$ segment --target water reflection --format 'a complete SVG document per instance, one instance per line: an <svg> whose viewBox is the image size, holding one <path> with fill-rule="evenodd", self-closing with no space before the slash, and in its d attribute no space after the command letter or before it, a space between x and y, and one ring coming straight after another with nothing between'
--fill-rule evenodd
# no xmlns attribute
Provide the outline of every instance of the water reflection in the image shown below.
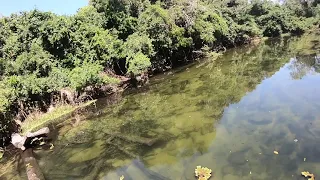
<svg viewBox="0 0 320 180"><path fill-rule="evenodd" d="M122 102L111 108L103 109L106 115L88 122L83 131L89 133L90 140L82 141L77 144L70 144L63 149L58 149L49 156L42 158L48 179L116 179L122 175L129 179L194 179L194 168L198 165L210 167L213 171L213 179L297 179L300 171L306 169L315 173L319 165L317 155L320 151L317 145L320 135L318 129L319 105L314 93L320 90L317 81L315 55L308 51L306 55L301 54L305 48L300 48L300 55L294 55L291 50L295 43L301 43L299 39L278 41L269 41L255 47L251 46L230 51L215 62L203 63L164 77L159 76L152 83L147 92L127 96ZM111 132L118 132L126 136L131 136L147 138L155 138L159 141L151 147L138 143L117 139L107 142ZM274 150L280 151L278 157L273 154ZM64 137L58 142L64 145ZM51 159L58 156L60 161ZM302 158L308 158L305 163ZM297 81L292 79L302 79ZM293 141L298 138L298 142Z"/></svg>
<svg viewBox="0 0 320 180"><path fill-rule="evenodd" d="M259 45L233 49L214 62L207 60L187 68L183 68L172 74L158 76L153 79L147 91L126 96L122 101L113 106L99 109L102 115L81 123L76 129L66 125L59 130L60 134L53 151L41 151L37 152L40 164L43 169L47 179L118 179L122 174L126 179L194 179L194 169L197 165L206 166L213 170L213 179L225 180L254 179L300 179L300 171L307 170L316 174L320 167L320 145L320 114L318 110L320 106L320 96L316 95L320 91L319 62L319 52L320 48L315 36L309 35L304 37L267 41ZM144 142L151 139L155 141L152 145ZM280 155L273 155L274 150L278 151Z"/></svg>
<svg viewBox="0 0 320 180"><path fill-rule="evenodd" d="M292 58L290 63L289 67L291 71L290 73L293 79L301 79L308 74L312 74L319 73L320 71L320 55L304 55L306 56L301 56Z"/></svg>

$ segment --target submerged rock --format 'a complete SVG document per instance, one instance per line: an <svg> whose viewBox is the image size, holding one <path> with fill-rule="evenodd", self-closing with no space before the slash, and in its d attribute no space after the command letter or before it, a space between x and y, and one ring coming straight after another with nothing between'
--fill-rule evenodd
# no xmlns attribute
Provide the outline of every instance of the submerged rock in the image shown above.
<svg viewBox="0 0 320 180"><path fill-rule="evenodd" d="M235 165L244 165L247 161L245 154L246 154L247 150L244 150L240 151L234 152L229 155L227 159L230 164Z"/></svg>

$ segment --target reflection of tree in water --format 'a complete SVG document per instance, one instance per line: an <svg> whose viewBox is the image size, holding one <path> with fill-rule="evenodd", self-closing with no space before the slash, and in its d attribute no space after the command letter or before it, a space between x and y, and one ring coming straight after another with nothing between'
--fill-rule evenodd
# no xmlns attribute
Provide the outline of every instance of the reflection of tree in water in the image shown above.
<svg viewBox="0 0 320 180"><path fill-rule="evenodd" d="M309 74L317 72L318 74L320 71L320 57L318 53L319 53L320 49L320 36L319 36L315 34L310 34L312 35L304 35L303 37L299 38L291 38L289 41L289 50L292 54L291 57L293 57L289 66L291 77L294 79L300 79Z"/></svg>
<svg viewBox="0 0 320 180"><path fill-rule="evenodd" d="M227 53L224 58L223 58L214 65L210 64L208 65L209 71L202 75L201 81L203 86L198 87L193 96L201 95L198 105L200 109L206 109L208 114L211 114L212 117L219 118L223 113L223 109L230 104L239 102L246 93L252 91L263 79L271 76L281 68L288 60L288 55L285 50L288 47L283 43L275 41L267 41L256 47L250 47L247 49L241 49L241 51L232 51ZM229 63L225 64L226 59Z"/></svg>
<svg viewBox="0 0 320 180"><path fill-rule="evenodd" d="M319 67L320 67L317 61L319 61L319 57L317 56L312 55L308 55L306 56L302 56L296 57L291 59L290 65L288 67L290 70L290 74L293 79L301 79L308 74L314 74L315 72L319 72Z"/></svg>
<svg viewBox="0 0 320 180"><path fill-rule="evenodd" d="M315 59L315 63L314 67L316 72L319 73L320 73L320 54L318 54L314 57Z"/></svg>
<svg viewBox="0 0 320 180"><path fill-rule="evenodd" d="M207 152L216 135L214 123L219 120L228 104L239 102L246 93L252 91L262 80L271 76L281 68L292 56L288 49L296 41L267 41L258 46L251 46L229 51L222 57L215 62L203 65L199 68L194 67L189 70L180 72L153 85L148 92L126 96L119 104L106 109L102 116L95 120L88 129L94 129L92 136L96 136L94 140L77 145L68 146L66 150L57 150L47 159L53 163L47 166L47 174L58 179L78 178L95 179L105 175L108 171L125 169L132 159L140 159L146 167L151 167L164 164L176 164L184 157L190 157L198 153L202 154ZM299 69L302 73L305 68L316 67L314 63L315 58L297 58L296 66L293 67ZM151 146L141 143L146 138L160 140ZM140 137L140 142L130 139ZM79 173L73 177L72 172ZM74 161L70 161L71 154ZM53 157L59 157L59 161ZM88 158L84 159L85 154Z"/></svg>

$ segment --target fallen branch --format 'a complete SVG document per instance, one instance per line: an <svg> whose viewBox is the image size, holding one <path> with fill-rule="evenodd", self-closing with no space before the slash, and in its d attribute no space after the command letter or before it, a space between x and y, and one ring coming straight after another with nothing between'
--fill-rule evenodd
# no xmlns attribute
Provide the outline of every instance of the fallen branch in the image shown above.
<svg viewBox="0 0 320 180"><path fill-rule="evenodd" d="M131 136L126 136L119 133L111 134L113 133L106 133L109 135L113 137L119 138L126 141L138 143L146 145L151 146L158 140L156 139L154 139L142 137L130 135Z"/></svg>
<svg viewBox="0 0 320 180"><path fill-rule="evenodd" d="M33 150L30 148L26 150L21 152L21 156L25 165L26 169L26 173L27 173L28 180L43 180L45 179L37 162L33 155Z"/></svg>
<svg viewBox="0 0 320 180"><path fill-rule="evenodd" d="M45 134L48 134L50 131L48 127L45 127L33 133L29 132L25 135L28 137L34 137Z"/></svg>
<svg viewBox="0 0 320 180"><path fill-rule="evenodd" d="M124 148L118 145L107 141L106 143L109 145L111 145L115 147L119 150L123 152L125 154L131 158L137 158L138 156L137 155L132 153L128 151Z"/></svg>

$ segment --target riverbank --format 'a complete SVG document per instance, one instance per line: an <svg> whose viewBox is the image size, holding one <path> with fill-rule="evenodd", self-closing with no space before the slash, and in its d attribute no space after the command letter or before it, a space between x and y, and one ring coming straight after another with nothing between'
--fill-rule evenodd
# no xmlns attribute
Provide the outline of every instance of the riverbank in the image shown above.
<svg viewBox="0 0 320 180"><path fill-rule="evenodd" d="M248 43L255 37L277 37L282 34L301 35L307 30L319 23L319 14L317 10L317 3L308 4L306 9L304 4L299 3L293 4L287 3L279 4L267 1L243 2L239 3L223 1L212 3L204 0L194 1L183 0L166 2L160 1L123 1L115 3L107 3L103 0L90 0L88 5L82 8L74 15L66 16L34 10L0 18L0 120L1 124L0 133L0 146L10 143L10 135L18 130L14 120L23 122L26 117L36 111L46 112L53 105L60 102L66 102L70 104L80 103L96 97L118 85L123 80L119 78L131 79L136 86L140 86L147 81L145 77L151 74L160 73L172 68L185 64L195 59L204 52L221 51Z"/></svg>
<svg viewBox="0 0 320 180"><path fill-rule="evenodd" d="M94 179L100 177L114 178L122 175L131 177L135 179L149 179L153 177L170 177L178 180L181 176L192 177L195 166L200 164L213 169L214 178L223 179L225 173L242 180L239 174L248 170L245 157L256 167L252 172L263 171L252 158L258 151L262 152L261 158L268 158L269 153L275 150L257 141L269 136L259 136L259 131L255 132L257 139L249 136L245 132L250 132L251 126L261 130L261 124L272 130L274 122L279 122L270 117L268 113L263 111L254 118L249 118L251 114L245 114L253 107L239 106L243 111L237 112L237 104L242 104L241 99L255 90L258 85L273 76L292 57L298 57L300 63L293 63L290 71L295 78L295 67L312 68L310 59L318 52L317 37L306 34L303 38L295 37L262 41L257 45L250 45L228 50L220 58L213 61L208 59L187 67L181 67L170 73L155 76L150 80L150 84L139 89L140 93L130 93L114 104L109 98L96 102L97 108L94 114L74 125L75 119L62 122L53 128L54 140L52 150L50 143L35 151L36 156L44 175L64 179L72 178L87 179ZM286 147L280 148L279 144L275 143L280 158L287 153ZM156 143L151 145L139 143L148 139L157 139ZM275 107L270 109L281 117L286 114ZM247 104L253 103L265 96L254 96ZM245 143L234 146L230 142L241 142L242 136ZM296 117L288 116L286 123L291 123ZM267 97L265 104L269 106L273 99ZM254 152L245 150L247 146L255 147ZM310 171L315 172L311 163L306 165ZM226 127L221 124L220 130L214 130L221 123L228 123ZM244 123L242 128L234 127L233 124ZM277 162L278 166L285 170L286 165L281 165ZM289 143L285 139L281 139L281 143ZM167 166L171 166L170 171L164 170ZM223 154L227 149L233 153ZM234 168L239 163L243 168ZM278 130L284 130L280 123ZM271 177L264 173L262 177ZM211 145L216 151L211 152ZM210 158L210 162L203 160ZM314 133L314 128L309 131ZM236 117L234 113L240 114ZM269 162L268 167L273 163ZM282 173L281 177L286 178ZM301 67L301 63L306 65ZM291 131L288 136L292 136ZM118 170L122 174L117 174ZM246 127L250 127L247 131ZM235 137L236 141L232 141Z"/></svg>
<svg viewBox="0 0 320 180"><path fill-rule="evenodd" d="M86 111L86 109L89 109L96 105L97 98L96 100L91 100L78 104L58 104L49 108L47 112L44 113L40 111L31 112L25 119L24 121L19 123L22 135L24 135L28 132L32 132L38 130L51 124L57 124L62 122L68 119L73 118L77 119L76 115L77 116L81 116L81 111ZM142 86L146 85L149 80L148 74L143 74L138 76L132 77L134 79L129 79L124 76L122 77L118 76L119 81L125 79L127 80L121 83L121 87L113 88L117 90L107 93L107 96L102 96L99 98L107 99L105 98L110 98L108 104L111 105L119 100L114 100L114 94L117 94L117 98L121 99L122 93L126 93L127 88L138 88ZM224 54L222 52L203 52L203 54L193 61L189 61L189 65L193 63L199 59L203 58L210 59L210 61L214 61ZM249 44L256 46L263 41L267 40L267 38L256 38L251 39ZM187 65L188 63L183 65L175 67L176 68ZM153 77L158 74L152 74ZM141 80L145 78L147 80ZM165 73L165 71L161 73ZM73 122L76 124L77 122Z"/></svg>
<svg viewBox="0 0 320 180"><path fill-rule="evenodd" d="M66 104L58 105L49 110L45 113L39 111L32 113L28 116L24 122L20 123L20 130L22 134L29 132L35 131L50 124L57 124L64 121L69 119L73 119L72 123L76 125L81 119L85 119L85 117L81 117L82 115L78 112L85 109L89 108L93 105L95 105L96 100L92 100L84 103L80 103L79 105L74 105ZM132 77L135 78L130 80L125 77L117 76L121 82L121 87L115 88L117 90L107 94L109 97L114 96L111 94L117 94L117 98L121 100L122 93L129 87L137 87L137 83L139 86L143 86L148 80L142 82L142 78L148 78L145 73L143 76L145 77L138 76ZM214 61L220 57L224 52L216 53L218 52L207 52L202 54L199 58L203 58L210 59L210 61ZM254 46L258 46L262 42L269 38L260 38L256 37L251 39L248 45ZM110 99L108 104L111 105L115 102L118 102L118 100L115 100L114 97ZM192 63L198 59L193 60L188 63ZM285 37L289 37L288 33L287 35L282 36ZM136 85L131 84L133 81ZM152 74L155 75L157 74Z"/></svg>
<svg viewBox="0 0 320 180"><path fill-rule="evenodd" d="M97 100L93 100L74 106L75 105L66 104L58 105L45 113L40 112L38 113L31 113L20 125L22 135L28 132L32 132L37 130L43 127L50 127L53 131L50 137L56 140L62 140L70 142L74 142L75 141L83 143L88 141L80 140L82 136L78 134L91 126L86 122L86 118L98 117L105 114L103 112L96 110L96 105L102 107L110 106L117 102L121 99L122 93L124 89L122 89L117 92L113 92L109 97L104 98L97 102ZM17 171L15 165L14 158L11 160L6 160L5 166L1 168L4 173L2 176L11 177L11 174L16 174L12 172ZM129 138L127 137L122 137L127 141L140 142L145 142L141 144L150 144L149 141L151 142L154 141L147 138L137 136ZM115 129L115 127L119 128L122 122L114 121L107 125L104 125L106 129ZM207 53L206 57L211 59L213 61L219 57L224 54L222 53L211 52L213 53ZM6 159L10 157L14 154L13 147L9 147L7 150L11 151L8 155L8 151L5 152ZM262 42L258 39L253 40L253 45L258 45L259 42ZM12 171L4 170L10 166L9 170L10 169L15 169ZM77 159L80 157L69 157L72 159ZM123 84L124 87L128 87L129 83L128 85ZM45 147L51 146L49 143ZM24 173L24 172L20 170L20 173ZM112 94L117 95L112 97ZM162 140L157 138L160 142ZM86 132L84 136L87 136Z"/></svg>

